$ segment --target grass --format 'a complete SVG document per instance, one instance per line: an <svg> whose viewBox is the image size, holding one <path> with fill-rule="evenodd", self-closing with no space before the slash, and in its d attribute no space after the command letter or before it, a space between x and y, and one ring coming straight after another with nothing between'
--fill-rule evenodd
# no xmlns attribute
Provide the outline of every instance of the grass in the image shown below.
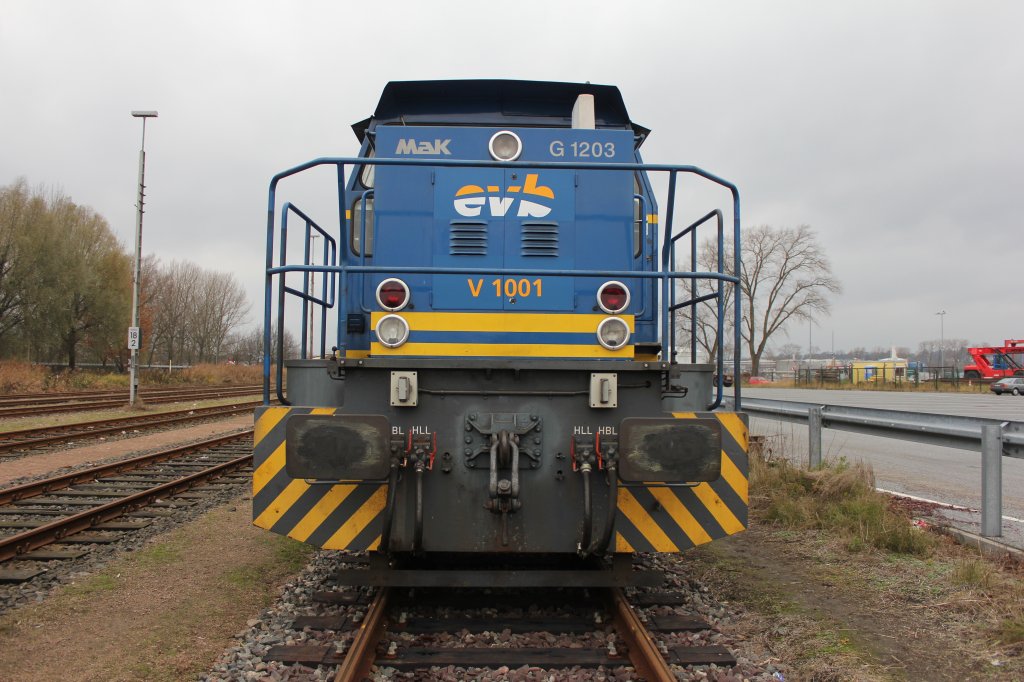
<svg viewBox="0 0 1024 682"><path fill-rule="evenodd" d="M813 528L840 533L849 551L859 551L871 547L899 554L928 556L935 542L934 538L913 527L908 518L891 510L886 496L875 491L870 467L861 463L851 464L842 459L827 461L820 469L813 471L800 470L785 460L766 461L759 457L751 457L751 485L760 507L762 518L783 528L800 529Z"/></svg>
<svg viewBox="0 0 1024 682"><path fill-rule="evenodd" d="M0 365L0 393L4 394L15 393L38 392L44 390L48 373L46 368L21 362L2 361Z"/></svg>
<svg viewBox="0 0 1024 682"><path fill-rule="evenodd" d="M269 577L272 568L273 573L283 572L288 573L296 572L303 568L309 561L314 551L311 546L283 536L273 535L268 535L263 538L272 548L275 560L271 565L257 566L246 566L226 572L223 577L224 581L234 587L246 591L259 589L270 582Z"/></svg>
<svg viewBox="0 0 1024 682"><path fill-rule="evenodd" d="M0 361L0 394L128 389L129 374L116 372L113 368L103 370L62 370L54 373L45 367L23 362ZM199 386L252 385L262 382L262 366L201 364L182 370L143 369L140 375L140 385L145 386L176 386L180 385Z"/></svg>
<svg viewBox="0 0 1024 682"><path fill-rule="evenodd" d="M994 570L990 563L979 557L964 557L955 563L950 575L950 580L956 585L976 589L986 589L991 587L993 582Z"/></svg>
<svg viewBox="0 0 1024 682"><path fill-rule="evenodd" d="M833 656L843 654L854 654L858 653L858 649L851 642L850 638L842 636L836 632L822 632L820 637L821 641L817 642L815 650L807 652L809 657L820 655Z"/></svg>
<svg viewBox="0 0 1024 682"><path fill-rule="evenodd" d="M272 539L276 544L275 553L282 571L296 572L308 564L313 554L313 548L309 545L282 536L272 535Z"/></svg>
<svg viewBox="0 0 1024 682"><path fill-rule="evenodd" d="M996 627L993 634L999 642L1005 645L1015 645L1024 643L1024 615L1017 614L1016 616L1004 618L1002 622Z"/></svg>
<svg viewBox="0 0 1024 682"><path fill-rule="evenodd" d="M1001 566L966 548L914 527L908 515L890 508L888 496L875 492L872 468L861 463L851 464L843 458L828 460L819 470L800 469L785 459L769 459L752 453L750 459L751 511L757 518L774 526L772 533L782 541L805 544L814 540L806 536L807 531L824 533L826 537L837 538L840 551L865 554L872 549L877 557L896 568L896 573L872 575L852 570L847 577L845 568L830 578L850 589L869 587L884 594L902 595L905 599L969 617L977 623L974 633L1012 657L1024 651L1024 584L1021 565ZM848 641L815 641L822 654L851 654ZM786 600L774 597L780 602L769 608L759 603L761 612L781 614L780 604Z"/></svg>
<svg viewBox="0 0 1024 682"><path fill-rule="evenodd" d="M70 596L89 597L112 591L119 586L116 577L108 573L98 573L89 577L82 582L68 586L67 591Z"/></svg>
<svg viewBox="0 0 1024 682"><path fill-rule="evenodd" d="M147 547L136 554L137 559L141 565L152 567L164 566L176 563L182 561L182 550L180 547L164 542Z"/></svg>

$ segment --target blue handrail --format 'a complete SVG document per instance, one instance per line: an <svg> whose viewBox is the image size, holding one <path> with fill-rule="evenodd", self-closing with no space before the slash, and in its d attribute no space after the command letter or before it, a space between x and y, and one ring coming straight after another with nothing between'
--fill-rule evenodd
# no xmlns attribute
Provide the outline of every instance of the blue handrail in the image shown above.
<svg viewBox="0 0 1024 682"><path fill-rule="evenodd" d="M310 238L314 229L324 237L324 243L321 253L321 260L324 264L333 266L337 264L337 245L334 239L310 217L290 202L286 202L282 207L281 218L281 254L282 262L286 262L288 218L289 213L294 213L305 221L304 258L303 264L311 266ZM310 294L309 275L311 270L303 275L303 289L300 291L287 286L282 278L280 283L285 292L303 299L302 319L307 320L309 304L318 304L321 309L321 332L320 336L321 354L326 350L326 310L334 307L336 298L336 273L330 273L330 284L328 288L328 277L323 278L320 298ZM304 324L301 339L302 346L301 351L304 359L308 342L306 326Z"/></svg>
<svg viewBox="0 0 1024 682"><path fill-rule="evenodd" d="M271 179L268 196L267 243L264 319L263 402L269 404L271 331L273 276L291 272L317 272L340 274L342 297L347 291L347 273L395 272L432 274L543 275L627 277L661 280L663 308L661 336L666 357L673 358L667 345L674 337L670 330L673 315L669 308L669 279L719 279L719 339L724 333L721 282L739 284L738 276L722 273L724 237L719 238L719 273L675 272L672 246L676 240L672 233L677 177L679 173L696 175L729 190L733 200L734 273L740 273L740 192L734 184L696 166L634 163L556 162L502 162L455 159L397 159L393 158L321 157L278 173ZM669 194L664 231L660 272L505 269L410 267L405 268L365 266L365 209L360 266L345 266L341 260L334 266L273 266L274 222L277 187L281 180L316 167L336 166L338 182L339 237L337 243L346 244L345 232L348 222L345 217L345 165L456 167L665 172L669 173ZM734 302L734 397L736 408L740 408L741 392L739 380L740 351L741 297L737 291ZM282 392L284 287L279 292L278 398L287 403ZM342 314L338 314L338 338L341 338ZM281 264L286 262L283 242ZM715 405L721 401L720 384ZM286 234L282 224L282 243ZM719 384L723 378L719 370Z"/></svg>

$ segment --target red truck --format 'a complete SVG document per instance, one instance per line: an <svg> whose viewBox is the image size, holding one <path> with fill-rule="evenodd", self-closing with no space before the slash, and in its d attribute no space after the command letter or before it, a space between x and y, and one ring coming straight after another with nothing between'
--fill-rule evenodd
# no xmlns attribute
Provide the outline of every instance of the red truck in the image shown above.
<svg viewBox="0 0 1024 682"><path fill-rule="evenodd" d="M980 347L967 349L975 363L964 367L963 375L965 379L997 379L1010 376L1024 376L1024 339L1006 339L1002 347Z"/></svg>

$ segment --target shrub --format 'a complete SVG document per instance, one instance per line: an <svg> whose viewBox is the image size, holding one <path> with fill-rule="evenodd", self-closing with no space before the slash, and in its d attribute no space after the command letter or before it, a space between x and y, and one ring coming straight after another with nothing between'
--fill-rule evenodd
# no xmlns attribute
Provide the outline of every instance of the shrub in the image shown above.
<svg viewBox="0 0 1024 682"><path fill-rule="evenodd" d="M11 361L0 361L0 393L6 394L14 393L38 392L43 390L46 385L48 372L46 368L28 363Z"/></svg>
<svg viewBox="0 0 1024 682"><path fill-rule="evenodd" d="M887 496L875 491L873 472L870 467L862 463L850 465L844 460L826 462L821 469L813 471L801 470L784 460L767 462L757 456L751 456L751 500L755 510L767 521L792 528L813 528L836 531L845 536L848 550L855 551L867 546L901 554L927 555L935 543L933 539L912 526L908 517L890 509Z"/></svg>
<svg viewBox="0 0 1024 682"><path fill-rule="evenodd" d="M178 373L184 382L195 385L249 385L262 383L262 367L253 365L202 364L190 367Z"/></svg>

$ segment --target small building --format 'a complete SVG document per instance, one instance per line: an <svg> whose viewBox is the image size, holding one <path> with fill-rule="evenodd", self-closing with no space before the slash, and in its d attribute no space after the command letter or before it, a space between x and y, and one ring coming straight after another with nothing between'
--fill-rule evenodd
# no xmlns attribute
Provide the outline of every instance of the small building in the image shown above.
<svg viewBox="0 0 1024 682"><path fill-rule="evenodd" d="M852 365L852 375L853 383L872 383L876 382L895 383L906 381L909 377L909 367L908 360L897 356L894 347L890 357L873 360L853 360Z"/></svg>

